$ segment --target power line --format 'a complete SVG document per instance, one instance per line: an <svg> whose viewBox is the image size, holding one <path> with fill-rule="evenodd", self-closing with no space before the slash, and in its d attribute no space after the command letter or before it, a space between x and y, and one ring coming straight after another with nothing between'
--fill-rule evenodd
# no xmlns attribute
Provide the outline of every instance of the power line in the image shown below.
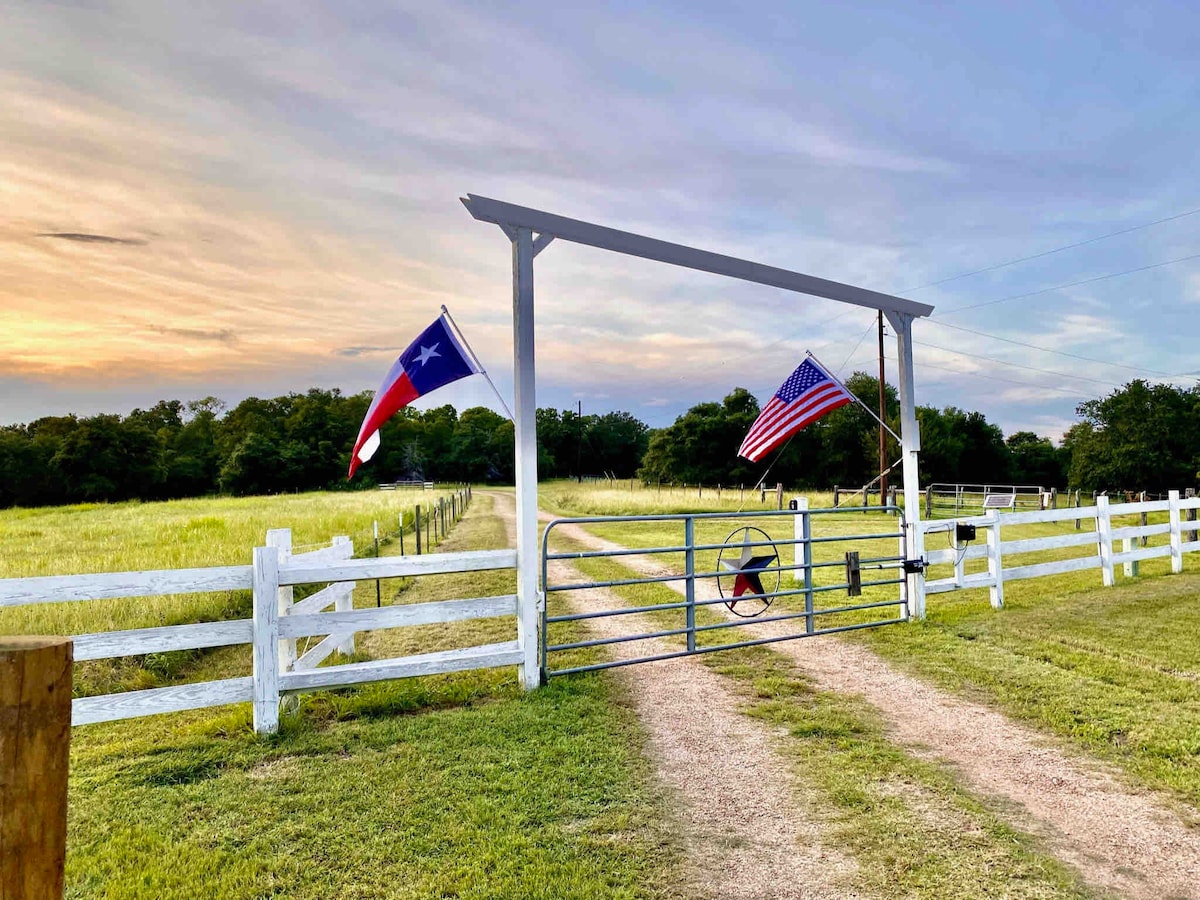
<svg viewBox="0 0 1200 900"><path fill-rule="evenodd" d="M976 275L994 271L1024 262L1030 261L1111 238L1180 219L1200 213L1200 208L1198 208L1147 223L1135 226L1044 251L953 276L904 290L901 294L914 292Z"/></svg>
<svg viewBox="0 0 1200 900"><path fill-rule="evenodd" d="M1074 359L1127 369L1134 372L1147 373L1168 378L1182 377L1165 372L1142 367L1138 367L1122 363L1085 356L1045 347L969 328L931 319L930 324L969 333L1019 346Z"/></svg>
<svg viewBox="0 0 1200 900"><path fill-rule="evenodd" d="M806 326L806 331L810 333L814 333L820 329L859 310L851 308L819 322L814 325ZM759 352L763 352L773 348L781 344L796 338L797 334L787 334L768 344L761 348Z"/></svg>
<svg viewBox="0 0 1200 900"><path fill-rule="evenodd" d="M1103 385L1109 387L1120 388L1122 385L1109 381L1074 375L994 358L944 347L927 342L914 340L914 344L929 347L973 359L986 361L1012 367L1024 369L1058 377L1085 381Z"/></svg>
<svg viewBox="0 0 1200 900"><path fill-rule="evenodd" d="M861 346L870 330L875 327L874 317L873 317L867 328L860 337L854 348L837 369L837 373L839 377L842 371Z"/></svg>
<svg viewBox="0 0 1200 900"><path fill-rule="evenodd" d="M1035 296L1072 287L1084 285L1192 260L1200 259L1200 253L1184 257L1116 272L1068 283L1061 284L1025 293L1004 297L975 304L957 307L936 313L933 315L952 315L971 310L1020 299L1024 299Z"/></svg>
<svg viewBox="0 0 1200 900"><path fill-rule="evenodd" d="M1077 401L1085 399L1078 394L1063 389L1045 386L1036 383L1002 378L993 375L973 372L967 372L923 361L914 360L914 365L938 369L962 376L979 378L991 381L997 381L1020 386L1036 388L1040 390L1057 393L1063 396L1068 396Z"/></svg>

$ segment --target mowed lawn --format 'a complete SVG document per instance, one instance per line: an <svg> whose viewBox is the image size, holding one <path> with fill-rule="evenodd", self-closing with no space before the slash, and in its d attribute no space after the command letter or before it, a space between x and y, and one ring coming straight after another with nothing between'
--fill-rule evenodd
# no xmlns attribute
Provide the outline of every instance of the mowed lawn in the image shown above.
<svg viewBox="0 0 1200 900"><path fill-rule="evenodd" d="M280 735L254 736L248 704L78 728L72 734L67 881L70 898L367 898L668 897L680 856L665 827L663 805L643 762L642 733L611 681L593 678L525 694L511 668L375 684L368 687L306 695L284 715ZM358 635L358 656L368 658L512 638L512 617L455 625L454 632L407 629ZM257 541L264 519L272 526L297 525L297 544L330 533L368 530L375 515L396 515L397 496L370 493L356 509L337 508L344 496L305 498L317 510L327 498L338 513L356 518L304 523L300 517L271 514L245 526L247 542ZM390 603L512 592L513 572L488 572L384 582L383 601ZM483 496L440 549L485 549L505 546L504 530ZM190 656L166 681L227 677L245 668L245 648L228 648ZM230 501L189 501L176 520L225 517ZM165 514L145 504L151 523L137 522L130 543L162 526ZM93 511L136 521L138 509L126 506ZM362 585L355 603L375 603L374 584ZM199 553L187 563L228 561ZM45 511L69 520L77 511Z"/></svg>

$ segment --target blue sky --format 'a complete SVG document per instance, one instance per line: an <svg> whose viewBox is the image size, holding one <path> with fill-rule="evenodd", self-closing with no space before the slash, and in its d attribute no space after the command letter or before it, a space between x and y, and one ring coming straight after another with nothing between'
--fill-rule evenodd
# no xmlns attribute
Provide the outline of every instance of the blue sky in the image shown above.
<svg viewBox="0 0 1200 900"><path fill-rule="evenodd" d="M1156 265L1200 253L1200 213L1003 268L930 286L951 277L1197 209L1198 88L1193 42L1200 15L1186 4L628 4L292 3L47 3L10 5L0 39L0 259L0 422L26 421L44 414L127 410L166 397L267 395L315 386L373 390L395 356L447 303L505 394L512 390L510 250L499 230L473 221L456 199L469 191L935 303L934 319L916 324L918 403L979 408L1007 431L1027 428L1057 437L1074 419L1074 406L1138 375L1194 383L1200 302L1200 259ZM844 374L874 367L871 312L557 243L537 259L539 405L624 408L656 425L739 384L766 398L809 348ZM431 402L489 403L490 391L476 379L434 396ZM1146 266L1156 268L955 313L955 309ZM1074 355L1066 356L995 340L997 336Z"/></svg>

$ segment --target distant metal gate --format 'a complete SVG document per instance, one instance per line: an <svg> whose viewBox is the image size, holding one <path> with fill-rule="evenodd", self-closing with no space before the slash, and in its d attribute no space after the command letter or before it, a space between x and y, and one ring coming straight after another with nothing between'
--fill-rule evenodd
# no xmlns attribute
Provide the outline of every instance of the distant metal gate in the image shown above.
<svg viewBox="0 0 1200 900"><path fill-rule="evenodd" d="M541 669L543 682L551 677L898 623L909 617L904 591L906 548L903 516L899 507L807 509L792 510L591 517L554 519L544 531L542 549ZM569 525L589 528L589 542L598 538L614 545L606 549L572 548ZM641 641L656 642L644 655L622 656L620 645ZM661 585L674 589L679 599L662 596ZM621 629L613 623L631 620L640 628ZM894 607L895 614L881 619L875 611ZM719 641L732 627L738 640ZM778 624L798 620L802 629ZM560 568L570 563L570 577ZM782 529L784 538L771 537ZM557 536L555 552L549 544Z"/></svg>

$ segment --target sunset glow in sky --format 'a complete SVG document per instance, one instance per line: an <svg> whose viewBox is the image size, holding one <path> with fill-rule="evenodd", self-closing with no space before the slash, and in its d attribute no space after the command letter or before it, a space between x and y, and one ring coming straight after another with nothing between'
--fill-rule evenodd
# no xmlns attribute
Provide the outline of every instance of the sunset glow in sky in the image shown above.
<svg viewBox="0 0 1200 900"><path fill-rule="evenodd" d="M1193 41L1200 17L1191 4L767 4L756 10L710 3L567 4L355 3L156 3L9 4L0 45L0 424L71 412L124 412L166 398L266 396L318 386L373 390L395 356L447 303L504 393L512 390L510 249L498 229L472 221L457 198L471 192L918 299L938 306L932 321L917 323L918 402L980 409L1009 432L1024 427L1057 437L1074 419L1074 405L1137 376L1192 383L1199 368L1200 224L1198 78ZM655 425L741 384L765 399L809 348L844 374L874 367L872 312L558 243L537 258L539 405L626 409ZM1174 216L1171 221L932 287L935 281ZM489 404L490 392L477 377L433 397L432 403ZM1042 289L1152 265L1146 270L1038 294ZM1031 295L954 314L954 308Z"/></svg>

